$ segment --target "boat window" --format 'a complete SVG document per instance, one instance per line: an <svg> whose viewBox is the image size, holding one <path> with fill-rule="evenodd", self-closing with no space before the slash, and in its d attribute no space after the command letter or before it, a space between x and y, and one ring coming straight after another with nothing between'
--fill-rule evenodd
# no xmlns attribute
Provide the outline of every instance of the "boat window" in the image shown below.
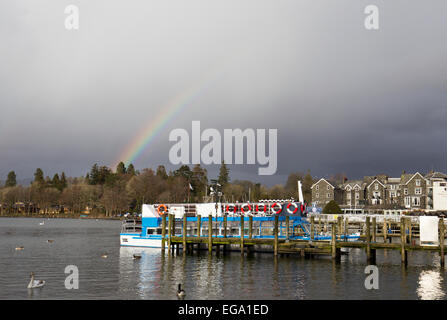
<svg viewBox="0 0 447 320"><path fill-rule="evenodd" d="M160 228L157 229L157 233L158 235L162 234L162 229Z"/></svg>
<svg viewBox="0 0 447 320"><path fill-rule="evenodd" d="M149 228L147 230L147 235L149 235L153 234L154 230Z"/></svg>

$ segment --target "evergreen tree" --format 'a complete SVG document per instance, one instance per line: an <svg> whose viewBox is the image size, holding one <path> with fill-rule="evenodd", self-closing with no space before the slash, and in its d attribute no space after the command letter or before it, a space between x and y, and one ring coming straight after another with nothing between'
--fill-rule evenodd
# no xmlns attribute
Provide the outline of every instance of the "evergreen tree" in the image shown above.
<svg viewBox="0 0 447 320"><path fill-rule="evenodd" d="M92 167L89 176L88 183L92 185L94 185L98 184L100 178L99 177L99 169L97 164L95 163Z"/></svg>
<svg viewBox="0 0 447 320"><path fill-rule="evenodd" d="M62 191L63 190L67 187L67 182L66 177L64 172L62 172L61 177L60 186Z"/></svg>
<svg viewBox="0 0 447 320"><path fill-rule="evenodd" d="M7 179L5 183L5 187L13 187L17 185L16 176L15 172L14 171L10 171L8 174Z"/></svg>
<svg viewBox="0 0 447 320"><path fill-rule="evenodd" d="M342 211L338 204L333 200L331 200L331 201L327 203L323 209L323 213L326 214L342 214Z"/></svg>
<svg viewBox="0 0 447 320"><path fill-rule="evenodd" d="M41 186L44 185L45 181L44 180L44 174L42 170L43 169L37 168L34 174L34 182Z"/></svg>
<svg viewBox="0 0 447 320"><path fill-rule="evenodd" d="M206 187L208 183L207 173L206 169L201 167L200 164L196 164L193 169L192 171L191 180L191 185L193 188L192 192L195 196L200 197L204 196L206 192ZM198 202L202 199L198 198L197 200Z"/></svg>
<svg viewBox="0 0 447 320"><path fill-rule="evenodd" d="M226 165L224 161L222 161L222 162L219 173L218 182L222 187L222 188L226 186L225 185L229 183L230 180L229 175L229 170Z"/></svg>
<svg viewBox="0 0 447 320"><path fill-rule="evenodd" d="M168 175L167 175L165 167L163 165L159 165L157 168L156 173L156 175L162 178L163 179L167 179L168 177Z"/></svg>
<svg viewBox="0 0 447 320"><path fill-rule="evenodd" d="M53 176L52 183L51 181L52 187L53 187L59 190L60 191L62 191L61 186L61 182L58 174L57 173Z"/></svg>
<svg viewBox="0 0 447 320"><path fill-rule="evenodd" d="M191 183L192 176L192 172L189 167L190 166L184 165L183 164L180 168L174 171L174 176L181 176L185 178L188 183Z"/></svg>
<svg viewBox="0 0 447 320"><path fill-rule="evenodd" d="M311 186L313 185L314 181L310 173L310 170L308 170L305 176L304 176L302 188L303 188L303 193L304 201L307 203L311 203L312 201L312 195Z"/></svg>
<svg viewBox="0 0 447 320"><path fill-rule="evenodd" d="M118 174L125 174L126 172L126 168L124 163L122 162L121 162L117 165L116 172Z"/></svg>
<svg viewBox="0 0 447 320"><path fill-rule="evenodd" d="M136 172L133 164L131 163L130 163L127 169L127 174L132 175L130 176L135 176L136 174Z"/></svg>

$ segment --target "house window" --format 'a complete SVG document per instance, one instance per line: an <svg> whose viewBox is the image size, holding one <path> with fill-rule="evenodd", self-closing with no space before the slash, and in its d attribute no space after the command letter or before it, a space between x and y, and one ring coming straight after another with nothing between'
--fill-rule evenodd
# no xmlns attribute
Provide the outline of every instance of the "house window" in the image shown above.
<svg viewBox="0 0 447 320"><path fill-rule="evenodd" d="M355 194L355 199L359 199L359 194L357 191Z"/></svg>
<svg viewBox="0 0 447 320"><path fill-rule="evenodd" d="M416 186L421 186L421 180L420 179L416 179L415 182L416 182Z"/></svg>
<svg viewBox="0 0 447 320"><path fill-rule="evenodd" d="M415 194L417 195L421 195L422 193L422 188L415 188Z"/></svg>
<svg viewBox="0 0 447 320"><path fill-rule="evenodd" d="M411 203L411 197L405 197L405 207L410 207Z"/></svg>
<svg viewBox="0 0 447 320"><path fill-rule="evenodd" d="M319 186L317 184L316 188L317 192L319 190Z"/></svg>
<svg viewBox="0 0 447 320"><path fill-rule="evenodd" d="M404 190L404 195L408 195L408 190L406 187Z"/></svg>
<svg viewBox="0 0 447 320"><path fill-rule="evenodd" d="M319 198L319 193L317 193L315 194L316 198Z"/></svg>
<svg viewBox="0 0 447 320"><path fill-rule="evenodd" d="M331 193L327 193L327 198L331 198Z"/></svg>
<svg viewBox="0 0 447 320"><path fill-rule="evenodd" d="M347 199L350 200L351 198L351 194L349 191L346 195Z"/></svg>
<svg viewBox="0 0 447 320"><path fill-rule="evenodd" d="M330 190L330 186L328 184L327 189L328 190Z"/></svg>
<svg viewBox="0 0 447 320"><path fill-rule="evenodd" d="M379 188L379 186L376 182L375 186L375 190L378 190Z"/></svg>
<svg viewBox="0 0 447 320"><path fill-rule="evenodd" d="M412 197L412 205L415 206L420 206L420 197Z"/></svg>
<svg viewBox="0 0 447 320"><path fill-rule="evenodd" d="M359 187L357 185L355 188L355 191L359 191Z"/></svg>

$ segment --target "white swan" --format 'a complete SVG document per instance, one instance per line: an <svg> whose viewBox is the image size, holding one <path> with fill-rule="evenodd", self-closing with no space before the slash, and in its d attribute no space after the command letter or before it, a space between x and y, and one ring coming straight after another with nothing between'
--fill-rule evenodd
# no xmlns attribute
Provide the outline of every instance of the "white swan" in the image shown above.
<svg viewBox="0 0 447 320"><path fill-rule="evenodd" d="M31 276L30 282L29 283L27 287L29 289L43 287L45 285L45 281L43 280L34 280L34 273L32 272L30 276Z"/></svg>
<svg viewBox="0 0 447 320"><path fill-rule="evenodd" d="M15 250L19 251L17 250L22 250L25 248L22 246L18 247L15 248Z"/></svg>
<svg viewBox="0 0 447 320"><path fill-rule="evenodd" d="M105 253L100 256L103 258L107 258L108 257L107 253Z"/></svg>
<svg viewBox="0 0 447 320"><path fill-rule="evenodd" d="M44 221L43 221L38 224L40 225L44 225Z"/></svg>

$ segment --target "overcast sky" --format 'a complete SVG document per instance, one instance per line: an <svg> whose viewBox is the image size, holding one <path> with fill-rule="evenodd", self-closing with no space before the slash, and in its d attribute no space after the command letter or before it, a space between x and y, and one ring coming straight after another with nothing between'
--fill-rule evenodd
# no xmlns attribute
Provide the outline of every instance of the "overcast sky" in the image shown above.
<svg viewBox="0 0 447 320"><path fill-rule="evenodd" d="M168 153L173 143L168 141L169 132L176 128L191 129L191 120L200 120L202 128L278 129L278 170L275 176L257 176L258 165L231 167L231 179L250 179L268 184L285 182L288 172L311 170L313 176L326 176L343 171L351 178L382 173L398 176L402 170L425 172L430 169L447 172L447 154L445 140L447 132L447 2L443 0L384 1L342 0L94 0L25 0L2 0L0 6L0 178L4 181L9 170L15 170L19 179L31 178L36 168L41 167L47 176L64 170L68 176L85 175L93 163L111 165L142 129L161 112L166 103L211 72L219 76L184 108L181 114L169 121L133 164L138 168L153 167L163 164L170 168ZM364 8L369 4L378 5L380 12L380 30L370 32L364 28ZM66 31L64 8L70 4L78 5L80 12L80 30ZM209 173L214 176L216 168L210 165Z"/></svg>

